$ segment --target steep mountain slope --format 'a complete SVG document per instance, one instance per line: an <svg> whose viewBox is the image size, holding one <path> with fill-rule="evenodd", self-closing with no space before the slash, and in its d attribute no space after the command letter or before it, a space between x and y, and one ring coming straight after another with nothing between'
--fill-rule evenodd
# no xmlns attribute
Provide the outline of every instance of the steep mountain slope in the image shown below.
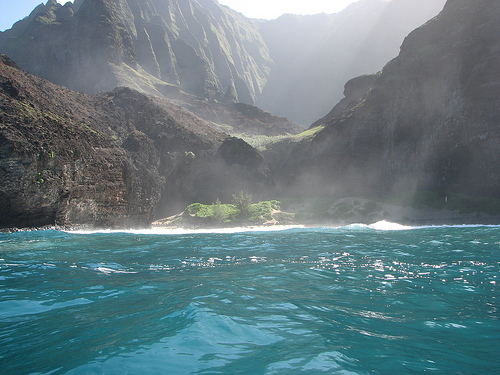
<svg viewBox="0 0 500 375"><path fill-rule="evenodd" d="M402 191L429 190L443 193L452 192L476 196L500 197L500 2L493 0L449 0L437 18L414 31L405 39L398 57L386 65L370 91L354 107L350 106L323 126L315 128L316 133L298 143L277 145L269 158L273 163L272 169L280 175L280 188L290 191L289 186L293 186L295 193L324 194L332 196L361 195L380 196Z"/></svg>
<svg viewBox="0 0 500 375"><path fill-rule="evenodd" d="M177 85L183 90L201 97L252 104L265 85L271 64L267 49L253 22L213 0L78 0L61 5L54 0L49 0L46 5L39 5L28 18L15 24L12 29L0 34L0 51L8 55L24 69L33 74L76 90L92 94L119 86L127 86L152 94L160 95L171 90L170 84Z"/></svg>
<svg viewBox="0 0 500 375"><path fill-rule="evenodd" d="M270 55L275 63L263 92L257 99L258 106L280 116L285 116L305 126L325 115L342 97L342 89L345 82L354 77L379 71L386 63L397 55L403 39L411 31L436 15L442 10L445 0L424 0L420 1L408 0L360 0L338 14L306 16L285 15L275 20L260 23L260 31L270 51Z"/></svg>
<svg viewBox="0 0 500 375"><path fill-rule="evenodd" d="M164 100L148 97L128 88L120 88L95 96L74 92L21 71L5 54L0 56L0 202L0 226L37 226L51 224L90 224L102 226L148 225L155 218L168 216L194 200L209 203L217 199L230 200L232 194L242 190L259 195L271 190L273 183L262 155L240 139L232 138L209 127L207 122Z"/></svg>

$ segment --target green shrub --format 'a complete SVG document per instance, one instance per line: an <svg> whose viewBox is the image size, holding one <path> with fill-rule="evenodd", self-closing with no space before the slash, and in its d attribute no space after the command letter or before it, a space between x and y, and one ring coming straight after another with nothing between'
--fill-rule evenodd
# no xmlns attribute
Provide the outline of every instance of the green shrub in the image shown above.
<svg viewBox="0 0 500 375"><path fill-rule="evenodd" d="M267 221L274 219L272 215L273 210L280 210L280 202L275 200L270 201L265 201L254 204L251 205L251 210L250 221L258 221L262 220Z"/></svg>
<svg viewBox="0 0 500 375"><path fill-rule="evenodd" d="M250 217L252 212L251 210L252 206L252 195L248 194L246 194L242 191L240 191L239 195L233 195L233 203L236 207L239 212L241 217Z"/></svg>
<svg viewBox="0 0 500 375"><path fill-rule="evenodd" d="M225 204L224 206L218 198L215 203L212 206L213 215L214 219L218 222L222 222L226 219L227 213L227 208Z"/></svg>

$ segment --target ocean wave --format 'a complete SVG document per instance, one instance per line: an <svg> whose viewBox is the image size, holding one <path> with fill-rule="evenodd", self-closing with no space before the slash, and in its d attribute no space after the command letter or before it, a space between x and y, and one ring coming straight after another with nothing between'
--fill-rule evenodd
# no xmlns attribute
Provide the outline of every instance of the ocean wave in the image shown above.
<svg viewBox="0 0 500 375"><path fill-rule="evenodd" d="M312 231L351 230L355 231L362 230L389 231L397 231L427 229L452 228L500 228L499 224L465 224L421 225L406 225L383 220L371 224L357 223L342 226L314 225L285 225L263 226L236 227L216 228L199 228L195 229L185 228L174 228L156 227L140 229L72 229L50 228L41 228L37 230L54 230L70 234L88 235L86 234L123 234L146 235L178 235L201 234L228 234L258 232L279 232L293 230L314 230ZM31 229L27 231L38 231L35 229Z"/></svg>
<svg viewBox="0 0 500 375"><path fill-rule="evenodd" d="M369 228L377 230L389 231L400 230L405 230L414 229L415 227L403 225L401 224L385 221L380 221L375 223L368 226Z"/></svg>
<svg viewBox="0 0 500 375"><path fill-rule="evenodd" d="M447 224L437 225L406 225L387 221L383 220L371 224L355 223L343 226L337 227L320 227L324 229L341 230L365 230L388 231L416 230L421 229L428 229L451 228L500 228L500 225L482 224L453 224L445 225Z"/></svg>
<svg viewBox="0 0 500 375"><path fill-rule="evenodd" d="M131 229L113 229L79 230L64 230L64 232L72 234L128 234L161 235L172 235L195 234L205 234L203 233L212 234L228 234L250 232L273 232L307 228L302 225L290 225L282 226L276 225L274 226L237 227L196 229L171 228L163 228Z"/></svg>

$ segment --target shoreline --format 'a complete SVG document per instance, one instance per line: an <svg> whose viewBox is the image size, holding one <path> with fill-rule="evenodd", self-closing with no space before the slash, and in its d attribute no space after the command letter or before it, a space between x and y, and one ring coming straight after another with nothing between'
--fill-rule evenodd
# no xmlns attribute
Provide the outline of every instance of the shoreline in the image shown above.
<svg viewBox="0 0 500 375"><path fill-rule="evenodd" d="M174 222L177 218L182 217L183 213L176 214L168 218L156 220L149 225L140 225L136 226L124 225L109 227L102 227L89 224L47 225L40 227L18 227L0 228L0 233L24 232L40 230L57 230L67 232L85 232L150 231L175 231L179 232L204 231L232 232L236 231L274 231L298 228L316 228L320 227L339 228L354 225L364 225L371 226L384 222L407 227L456 226L500 226L500 216L494 216L479 212L465 213L443 209L403 207L386 203L377 202L376 208L367 215L362 215L356 205L364 205L373 201L361 199L347 198L339 201L336 205L328 209L329 217L314 217L314 213L304 217L302 206L289 207L293 213L277 210L273 211L273 220L258 223L245 220L241 220L230 223L215 223L208 220L186 220L182 222ZM344 216L338 215L338 207L342 207ZM279 219L287 216L286 220ZM347 212L344 207L350 208ZM290 215L295 218L290 220Z"/></svg>
<svg viewBox="0 0 500 375"><path fill-rule="evenodd" d="M361 226L378 230L407 230L438 227L500 227L500 222L445 222L447 223L433 221L414 223L400 223L383 220L372 223L364 223L356 222L339 224L327 223L284 225L216 226L163 226L159 225L155 226L136 228L131 227L113 228L96 227L84 225L70 226L52 226L17 228L0 228L0 234L5 234L23 232L48 231L51 230L69 233L82 234L130 233L139 234L181 234L204 233L230 233L283 231L297 229L313 229L317 228L338 229L354 226Z"/></svg>
<svg viewBox="0 0 500 375"><path fill-rule="evenodd" d="M382 222L387 222L402 226L421 227L433 226L500 225L500 216L495 216L480 212L464 213L455 210L428 208L415 208L407 206L402 206L360 198L345 198L338 201L327 210L327 217L320 217L312 212L308 211L309 207L300 205L291 205L286 212L279 210L274 210L272 214L273 219L260 223L256 223L244 220L240 220L233 223L216 223L210 220L204 220L186 215L182 212L167 218L157 220L151 223L151 228L180 229L188 230L227 229L242 227L247 228L271 228L275 226L328 227L337 228L352 225L371 225ZM367 212L362 209L370 204L371 211ZM180 223L179 218L185 218ZM282 216L288 219L281 220Z"/></svg>

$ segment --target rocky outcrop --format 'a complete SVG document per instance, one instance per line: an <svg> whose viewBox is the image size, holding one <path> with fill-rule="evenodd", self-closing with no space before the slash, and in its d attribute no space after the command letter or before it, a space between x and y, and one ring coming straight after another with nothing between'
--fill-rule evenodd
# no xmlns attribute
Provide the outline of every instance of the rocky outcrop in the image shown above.
<svg viewBox="0 0 500 375"><path fill-rule="evenodd" d="M37 7L29 17L15 24L12 29L0 34L0 51L8 55L24 69L33 74L76 90L92 94L122 86L128 86L143 92L160 96L173 84L190 93L205 98L252 104L266 83L271 64L267 49L253 22L213 0L79 0L74 3L68 2L63 6L53 1Z"/></svg>
<svg viewBox="0 0 500 375"><path fill-rule="evenodd" d="M332 120L343 112L351 109L355 106L360 103L362 99L372 88L380 74L379 72L371 75L364 75L352 79L347 82L344 87L344 98L324 117L313 123L310 128L312 128L323 125Z"/></svg>
<svg viewBox="0 0 500 375"><path fill-rule="evenodd" d="M257 196L273 188L273 183L262 156L241 140L235 140L209 127L207 122L164 100L148 97L129 88L120 88L94 96L78 93L25 73L3 54L0 60L0 208L0 227L81 224L101 226L134 226L147 225L155 218L167 216L195 200L210 203L218 199L231 199L232 194L242 190Z"/></svg>
<svg viewBox="0 0 500 375"><path fill-rule="evenodd" d="M313 136L296 144L287 159L279 158L279 152L274 154L273 168L280 176L280 186L288 191L303 192L341 196L370 195L385 195L401 191L425 190L460 193L475 196L500 196L500 79L500 3L492 0L449 0L437 18L414 31L405 39L398 57L386 65L371 89L357 105L340 113Z"/></svg>

